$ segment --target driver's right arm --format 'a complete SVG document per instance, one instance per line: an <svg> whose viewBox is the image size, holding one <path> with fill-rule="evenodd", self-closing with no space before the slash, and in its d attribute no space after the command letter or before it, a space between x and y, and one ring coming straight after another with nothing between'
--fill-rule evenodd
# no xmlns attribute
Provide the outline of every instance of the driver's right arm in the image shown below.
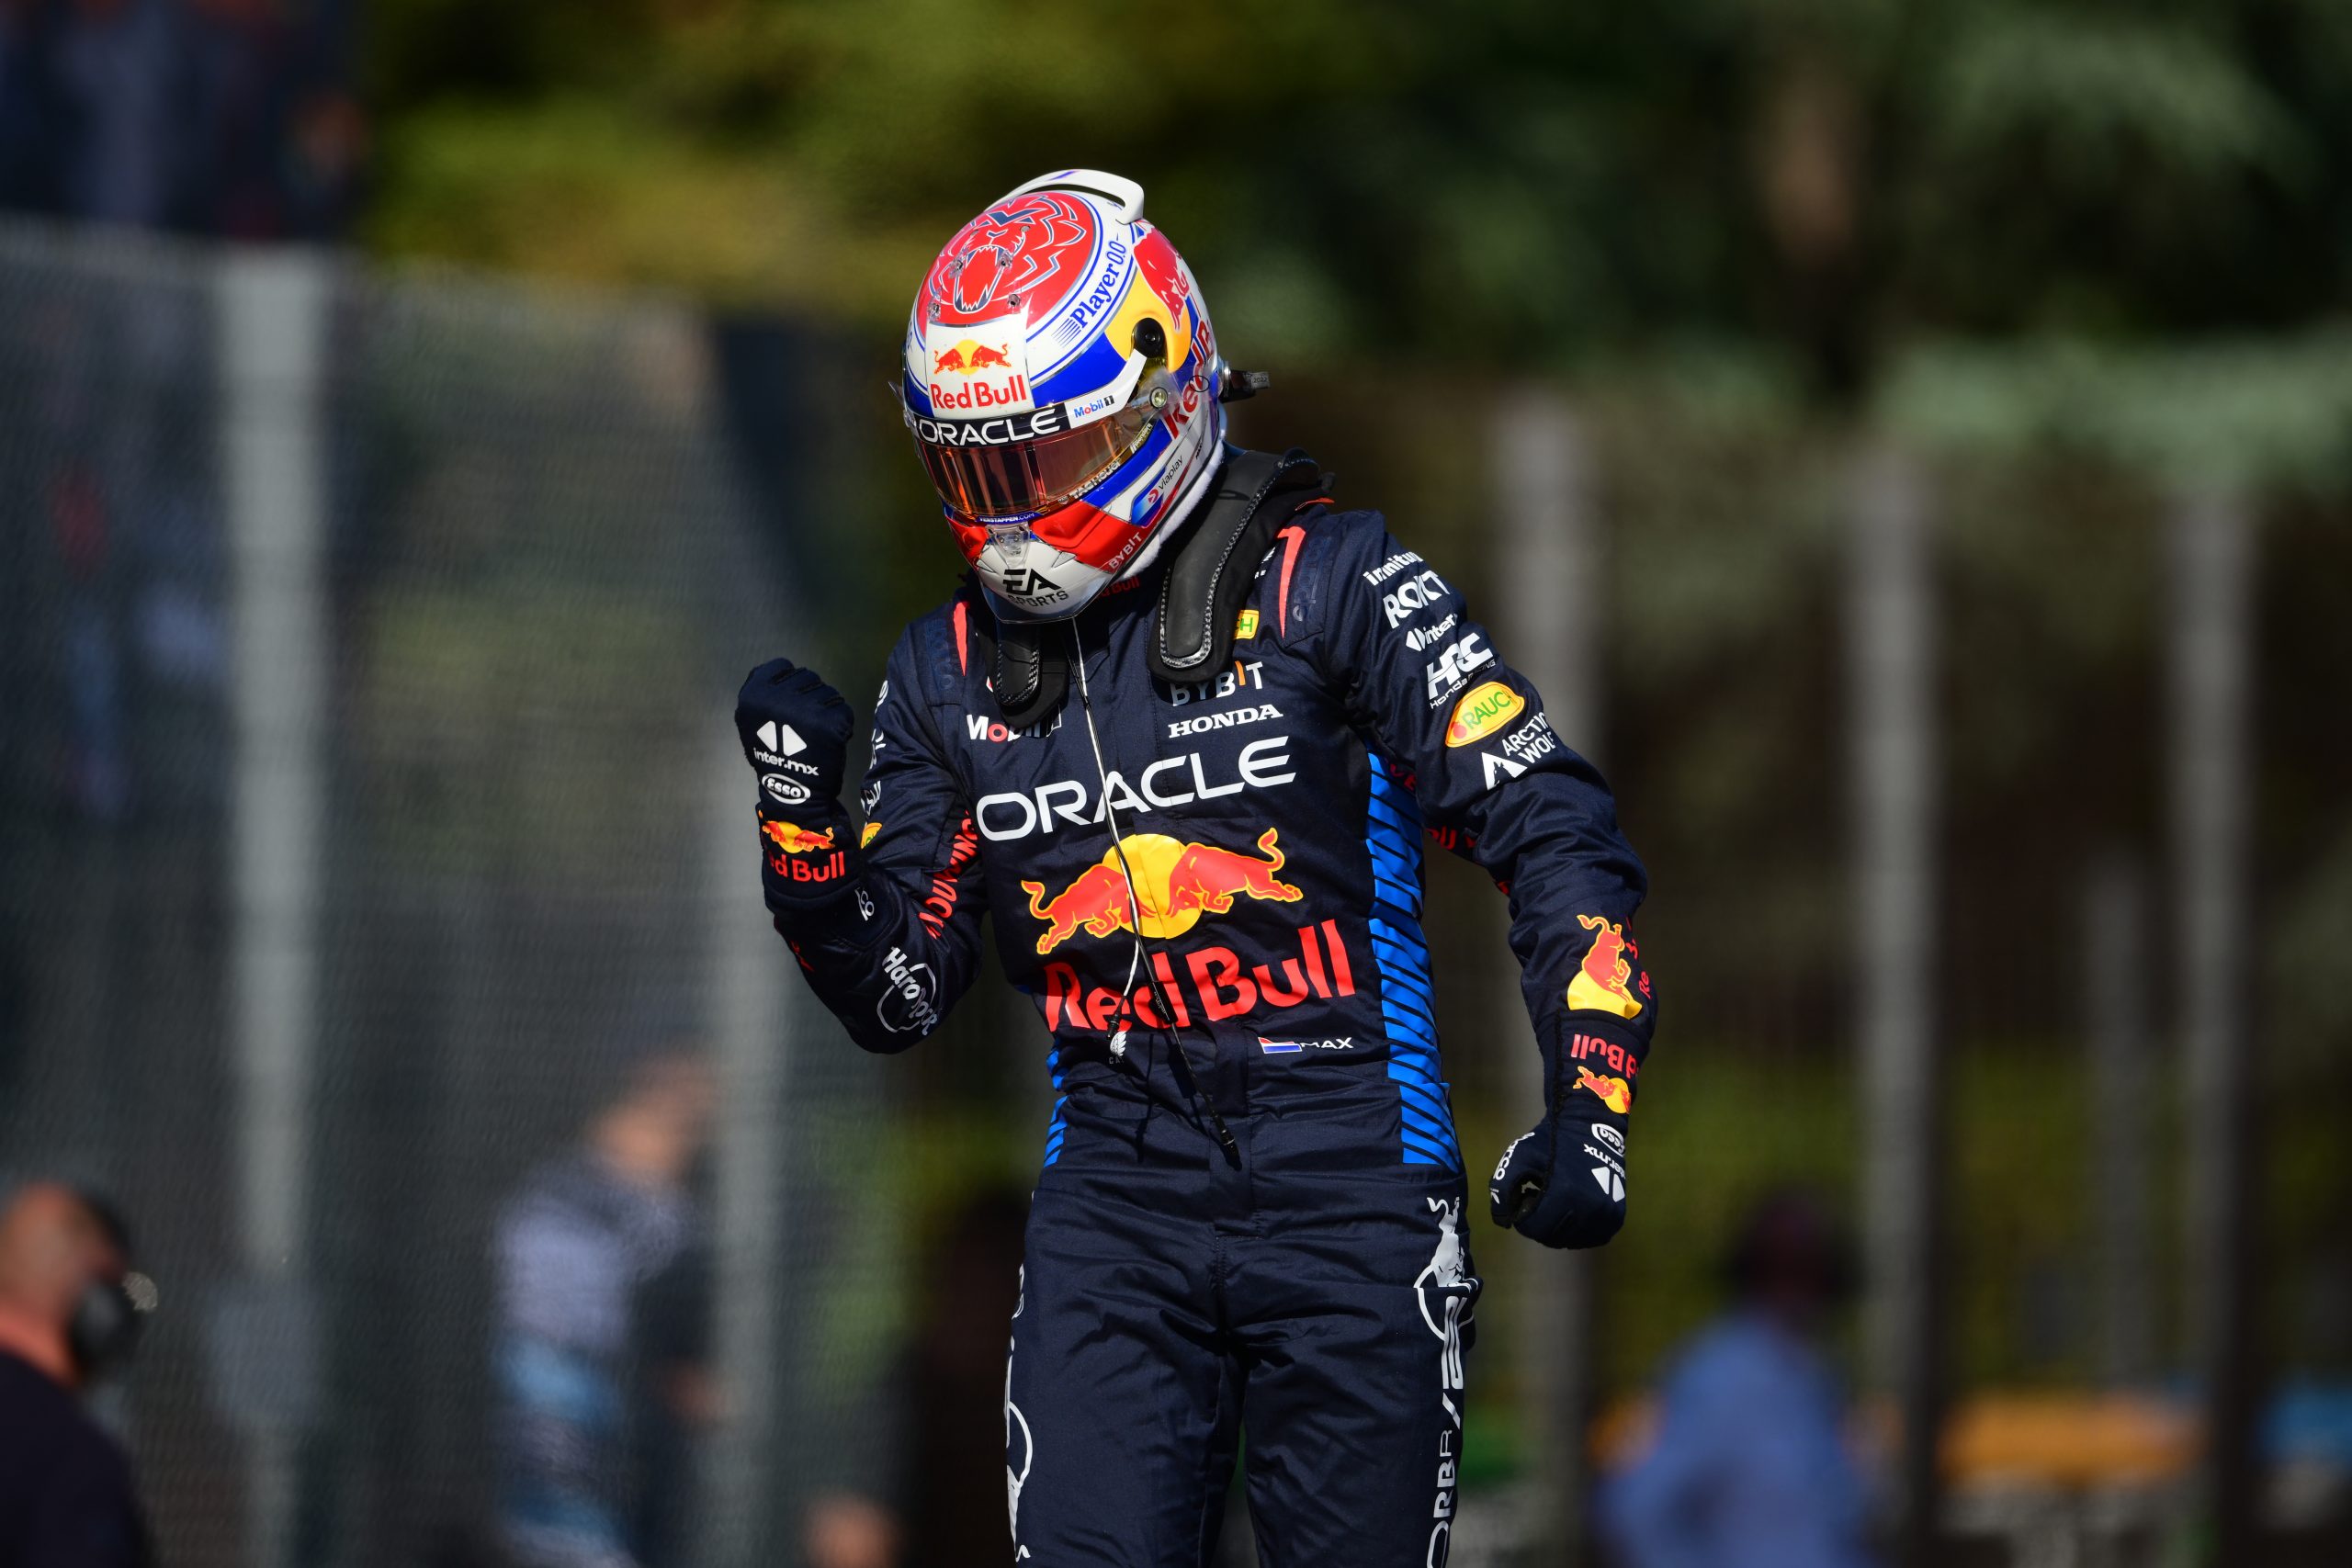
<svg viewBox="0 0 2352 1568"><path fill-rule="evenodd" d="M918 622L894 649L875 717L871 757L861 793L864 829L838 797L850 727L847 705L812 674L777 660L751 672L738 702L737 722L747 757L759 775L763 885L769 908L813 988L861 1047L880 1053L903 1050L930 1033L969 984L978 965L984 893L967 792L945 759L920 680L914 643L925 628ZM792 751L781 728L762 734L767 725L789 728L801 749Z"/></svg>

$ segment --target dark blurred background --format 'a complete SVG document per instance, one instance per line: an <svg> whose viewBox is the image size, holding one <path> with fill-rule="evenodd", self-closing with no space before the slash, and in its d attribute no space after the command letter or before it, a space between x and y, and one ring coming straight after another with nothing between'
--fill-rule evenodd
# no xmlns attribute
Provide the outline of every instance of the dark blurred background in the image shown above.
<svg viewBox="0 0 2352 1568"><path fill-rule="evenodd" d="M1003 0L0 0L0 1172L103 1181L137 1217L164 1302L140 1370L113 1398L174 1565L489 1564L512 1531L515 1368L535 1353L541 1259L600 1153L661 1129L660 1247L581 1264L628 1320L597 1374L631 1412L614 1435L639 1562L870 1568L992 1559L1001 1530L1001 1327L1048 1103L1035 1012L984 986L914 1057L866 1061L809 1001L763 921L727 706L744 667L786 650L864 701L901 623L948 592L957 566L887 389L910 293L936 246L989 197L1050 166L1125 172L1193 265L1232 357L1275 377L1238 437L1307 448L1458 584L1611 781L1655 883L1640 939L1670 998L1635 1128L1632 1224L1603 1255L1566 1262L1479 1227L1484 1299L1456 1563L1647 1562L1637 1517L1608 1502L1670 1445L1688 1341L1725 1307L1726 1259L1756 1204L1797 1183L1860 1265L1810 1331L1849 1397L1850 1462L1882 1561L2027 1565L2352 1561L2352 7L2335 0L1668 0L1636 7L1317 0L1141 8ZM1532 1103L1532 1054L1490 887L1442 856L1431 874L1450 1071L1469 1145L1498 1149ZM716 1074L707 1114L645 1089L655 1059Z"/></svg>

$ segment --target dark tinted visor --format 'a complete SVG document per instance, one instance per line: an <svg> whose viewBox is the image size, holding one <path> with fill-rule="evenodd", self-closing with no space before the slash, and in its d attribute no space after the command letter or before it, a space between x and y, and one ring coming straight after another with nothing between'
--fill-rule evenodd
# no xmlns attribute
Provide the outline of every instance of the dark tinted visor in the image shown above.
<svg viewBox="0 0 2352 1568"><path fill-rule="evenodd" d="M918 451L935 488L949 509L974 519L1022 516L1052 510L1072 499L1134 453L1149 430L1155 410L1140 399L1109 417L1078 427L1015 441L991 443L984 437L1005 428L1011 421L956 422L910 419Z"/></svg>

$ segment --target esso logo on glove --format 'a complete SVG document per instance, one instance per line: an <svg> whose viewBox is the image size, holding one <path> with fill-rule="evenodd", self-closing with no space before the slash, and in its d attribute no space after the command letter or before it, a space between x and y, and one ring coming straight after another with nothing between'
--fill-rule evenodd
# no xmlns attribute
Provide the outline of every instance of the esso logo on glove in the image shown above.
<svg viewBox="0 0 2352 1568"><path fill-rule="evenodd" d="M1534 1134L1531 1133L1521 1134L1504 1149L1495 1169L1492 1180L1498 1184L1502 1181L1518 1147Z"/></svg>
<svg viewBox="0 0 2352 1568"><path fill-rule="evenodd" d="M800 805L811 799L811 792L805 784L779 773L765 773L761 776L762 789L771 798L784 805Z"/></svg>
<svg viewBox="0 0 2352 1568"><path fill-rule="evenodd" d="M1613 1152L1621 1156L1624 1154L1624 1139L1619 1131L1607 1123L1596 1122L1592 1125L1592 1131L1595 1136Z"/></svg>

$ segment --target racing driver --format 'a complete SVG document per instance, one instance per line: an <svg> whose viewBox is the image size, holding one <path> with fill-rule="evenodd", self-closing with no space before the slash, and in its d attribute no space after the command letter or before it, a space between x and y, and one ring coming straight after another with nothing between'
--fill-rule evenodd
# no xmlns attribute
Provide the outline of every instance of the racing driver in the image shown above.
<svg viewBox="0 0 2352 1568"><path fill-rule="evenodd" d="M814 989L862 1047L896 1053L932 1032L974 976L986 911L1005 971L1043 1014L1056 1099L1029 1220L1004 1405L1014 1560L1046 1564L1197 1565L1208 1560L1241 1433L1258 1551L1269 1566L1442 1564L1453 1532L1474 1300L1464 1168L1438 1048L1423 911L1423 837L1477 862L1505 893L1546 1084L1535 1125L1502 1152L1487 1193L1494 1221L1555 1248L1600 1246L1624 1220L1626 1127L1657 1009L1629 925L1646 886L1601 778L1555 734L1535 690L1502 660L1456 590L1370 512L1340 510L1312 460L1228 447L1222 403L1264 382L1227 366L1194 278L1124 178L1080 169L1039 178L989 206L946 244L921 286L904 340L903 414L971 572L946 603L908 626L887 663L856 815L841 799L853 713L815 673L778 659L750 673L735 715L755 773L765 902Z"/></svg>

